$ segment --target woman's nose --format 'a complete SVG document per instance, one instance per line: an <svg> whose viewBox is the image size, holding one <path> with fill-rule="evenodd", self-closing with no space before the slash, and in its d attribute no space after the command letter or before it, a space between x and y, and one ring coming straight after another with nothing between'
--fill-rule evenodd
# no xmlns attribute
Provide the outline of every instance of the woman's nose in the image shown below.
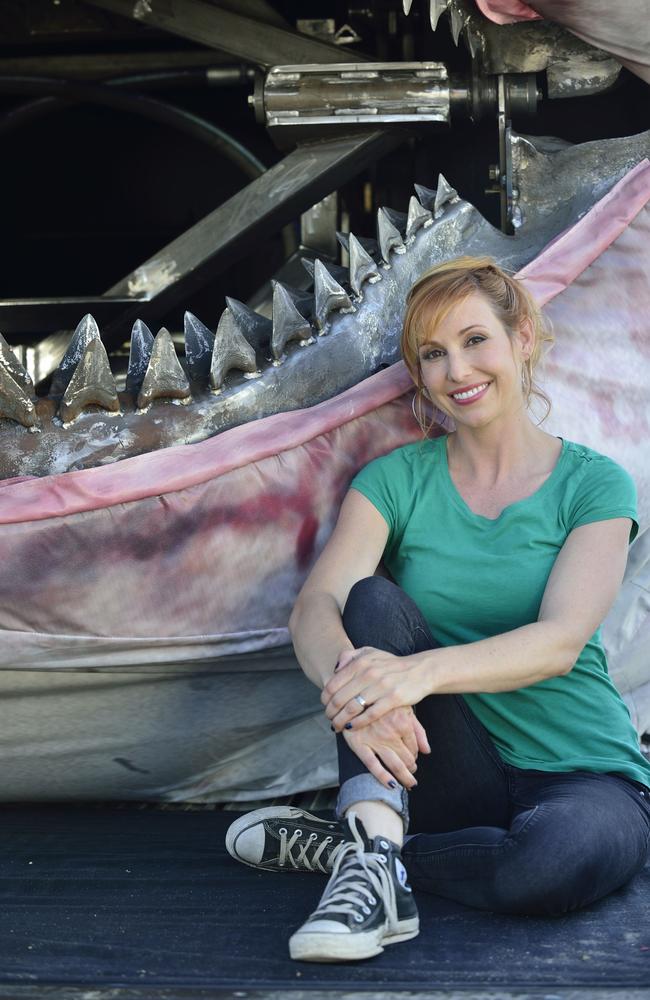
<svg viewBox="0 0 650 1000"><path fill-rule="evenodd" d="M461 353L456 353L448 352L447 359L448 377L450 381L460 383L466 380L471 371L471 367L467 358Z"/></svg>

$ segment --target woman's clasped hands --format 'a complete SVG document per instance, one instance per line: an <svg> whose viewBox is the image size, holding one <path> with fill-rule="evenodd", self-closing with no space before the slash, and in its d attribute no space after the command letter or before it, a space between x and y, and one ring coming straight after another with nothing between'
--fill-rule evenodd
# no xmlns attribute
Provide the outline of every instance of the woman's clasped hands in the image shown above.
<svg viewBox="0 0 650 1000"><path fill-rule="evenodd" d="M334 674L324 688L321 697L327 717L335 731L342 733L347 743L374 776L384 784L395 787L395 778L407 789L418 783L413 778L418 752L430 753L426 734L411 708L428 694L425 669L419 656L399 656L371 647L362 647L355 650L346 650L341 654Z"/></svg>

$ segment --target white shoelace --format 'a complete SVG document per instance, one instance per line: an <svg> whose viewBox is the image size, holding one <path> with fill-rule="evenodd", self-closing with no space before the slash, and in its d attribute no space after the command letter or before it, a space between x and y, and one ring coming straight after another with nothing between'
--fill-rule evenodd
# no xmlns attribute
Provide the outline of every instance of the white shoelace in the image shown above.
<svg viewBox="0 0 650 1000"><path fill-rule="evenodd" d="M310 871L319 870L328 875L327 860L327 849L334 839L331 835L321 839L310 861L308 853L314 845L314 842L320 839L318 833L312 832L305 843L301 845L295 856L292 852L296 845L303 835L303 830L296 829L289 838L287 828L280 828L279 832L280 838L279 866L283 867L288 863L293 867L301 870L305 868ZM333 859L341 845L340 844L333 853Z"/></svg>
<svg viewBox="0 0 650 1000"><path fill-rule="evenodd" d="M395 930L398 924L397 907L394 883L387 869L387 855L365 851L363 842L356 826L356 815L352 812L347 815L355 839L342 845L334 863L331 877L315 912L311 915L310 920L328 919L337 914L352 915L355 921L361 923L371 911L368 905L375 906L378 898L383 902L388 929ZM350 863L343 868L346 861Z"/></svg>

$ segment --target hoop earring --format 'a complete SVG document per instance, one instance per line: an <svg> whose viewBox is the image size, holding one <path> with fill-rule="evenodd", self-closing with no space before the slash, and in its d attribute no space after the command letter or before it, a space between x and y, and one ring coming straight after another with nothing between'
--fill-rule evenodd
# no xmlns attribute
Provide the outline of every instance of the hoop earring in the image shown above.
<svg viewBox="0 0 650 1000"><path fill-rule="evenodd" d="M429 433L436 424L440 422L436 415L435 406L428 426L424 423L421 405L421 397L424 397L426 390L420 386L416 386L416 391L413 397L411 406L413 414L424 436L427 437ZM416 403L417 401L419 413L416 410ZM430 398L427 394L426 398L431 402Z"/></svg>

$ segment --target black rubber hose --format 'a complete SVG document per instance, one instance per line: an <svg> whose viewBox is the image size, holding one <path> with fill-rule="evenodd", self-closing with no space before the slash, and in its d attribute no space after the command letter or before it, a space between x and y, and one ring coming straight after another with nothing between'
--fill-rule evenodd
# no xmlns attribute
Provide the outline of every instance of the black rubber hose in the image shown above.
<svg viewBox="0 0 650 1000"><path fill-rule="evenodd" d="M232 136L212 123L186 110L150 97L121 91L124 82L137 80L137 77L117 78L105 84L88 84L50 78L0 76L0 93L25 94L44 93L48 95L5 113L0 122L0 135L49 113L57 111L71 104L86 103L98 103L129 113L135 113L181 131L210 146L239 168L249 180L254 180L266 171L266 167L255 155ZM297 245L293 227L285 226L281 232L285 257L291 256Z"/></svg>
<svg viewBox="0 0 650 1000"><path fill-rule="evenodd" d="M82 103L103 104L121 111L138 114L184 132L212 146L238 166L247 177L254 179L267 170L263 163L233 137L212 123L186 110L148 96L123 92L114 85L91 85L51 78L20 77L0 76L0 92L14 94L33 94L44 93L48 96L24 106L25 110L18 109L8 112L0 122L0 135L17 125L63 107L69 103Z"/></svg>

